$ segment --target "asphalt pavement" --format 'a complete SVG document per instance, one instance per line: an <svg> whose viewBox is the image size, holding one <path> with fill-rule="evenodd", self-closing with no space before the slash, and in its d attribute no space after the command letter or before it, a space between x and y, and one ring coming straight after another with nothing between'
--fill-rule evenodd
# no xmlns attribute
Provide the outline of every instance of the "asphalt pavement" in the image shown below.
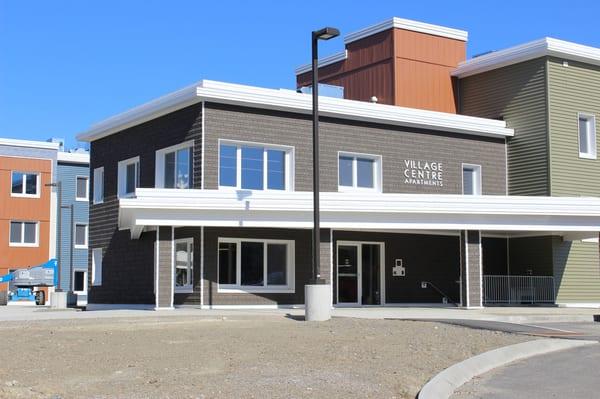
<svg viewBox="0 0 600 399"><path fill-rule="evenodd" d="M451 399L544 399L553 398L588 399L600 397L600 344L588 346L550 353L515 362L487 373L475 378L458 389Z"/></svg>

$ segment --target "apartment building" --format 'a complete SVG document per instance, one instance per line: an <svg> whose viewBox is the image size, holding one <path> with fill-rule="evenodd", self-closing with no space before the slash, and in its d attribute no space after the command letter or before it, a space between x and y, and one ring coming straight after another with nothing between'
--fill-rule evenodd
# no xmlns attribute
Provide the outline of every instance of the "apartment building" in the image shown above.
<svg viewBox="0 0 600 399"><path fill-rule="evenodd" d="M52 183L56 172L58 144L45 142L9 139L0 139L0 215L1 224L0 237L0 275L7 274L10 270L41 264L51 258L55 252L55 217L56 198L52 188L47 185ZM0 284L0 290L5 299L8 288L8 284Z"/></svg>

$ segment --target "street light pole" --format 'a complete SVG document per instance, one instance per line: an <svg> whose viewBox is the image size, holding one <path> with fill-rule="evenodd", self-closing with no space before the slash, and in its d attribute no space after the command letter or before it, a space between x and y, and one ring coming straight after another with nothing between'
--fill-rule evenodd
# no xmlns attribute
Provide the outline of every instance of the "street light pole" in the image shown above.
<svg viewBox="0 0 600 399"><path fill-rule="evenodd" d="M312 116L313 122L312 126L313 134L313 221L312 244L312 275L310 281L305 287L305 320L310 321L322 321L329 320L331 316L330 312L331 304L331 293L330 288L325 279L321 278L320 271L320 224L319 201L319 126L318 97L318 40L328 40L339 35L339 31L335 28L327 27L320 30L312 32L311 40L312 50Z"/></svg>
<svg viewBox="0 0 600 399"><path fill-rule="evenodd" d="M318 98L318 40L328 40L339 35L339 31L335 28L327 27L320 30L312 32L312 98L313 161L313 214L312 275L311 284L325 284L325 280L321 278L320 273L320 205L319 201L320 197L319 170L319 121Z"/></svg>
<svg viewBox="0 0 600 399"><path fill-rule="evenodd" d="M61 226L62 218L62 181L57 181L57 182L45 184L45 186L50 187L56 187L57 193L57 200L58 204L57 209L57 248L56 255L58 270L57 287L55 287L55 292L60 292L62 291L60 283L61 281L61 262L62 258L61 254L62 240L62 224Z"/></svg>

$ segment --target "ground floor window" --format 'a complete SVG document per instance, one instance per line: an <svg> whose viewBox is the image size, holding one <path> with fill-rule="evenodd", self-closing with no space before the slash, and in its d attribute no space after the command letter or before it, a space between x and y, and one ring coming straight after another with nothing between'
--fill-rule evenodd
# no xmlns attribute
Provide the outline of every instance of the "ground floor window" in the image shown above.
<svg viewBox="0 0 600 399"><path fill-rule="evenodd" d="M248 239L220 238L218 250L218 273L219 291L282 292L294 292L294 242L287 240L268 240Z"/></svg>
<svg viewBox="0 0 600 399"><path fill-rule="evenodd" d="M188 238L182 239L175 240L175 288L176 292L189 292L193 291L193 238Z"/></svg>
<svg viewBox="0 0 600 399"><path fill-rule="evenodd" d="M87 290L87 279L86 277L88 272L80 270L75 270L73 276L73 291L77 293L85 293Z"/></svg>

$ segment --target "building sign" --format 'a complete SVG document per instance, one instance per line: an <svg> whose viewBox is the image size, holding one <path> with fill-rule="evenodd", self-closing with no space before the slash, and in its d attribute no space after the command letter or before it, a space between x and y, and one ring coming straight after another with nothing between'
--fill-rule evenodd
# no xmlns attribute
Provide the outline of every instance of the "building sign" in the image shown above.
<svg viewBox="0 0 600 399"><path fill-rule="evenodd" d="M437 162L406 159L408 160L404 160L404 184L431 186L443 187L443 165L441 162Z"/></svg>

